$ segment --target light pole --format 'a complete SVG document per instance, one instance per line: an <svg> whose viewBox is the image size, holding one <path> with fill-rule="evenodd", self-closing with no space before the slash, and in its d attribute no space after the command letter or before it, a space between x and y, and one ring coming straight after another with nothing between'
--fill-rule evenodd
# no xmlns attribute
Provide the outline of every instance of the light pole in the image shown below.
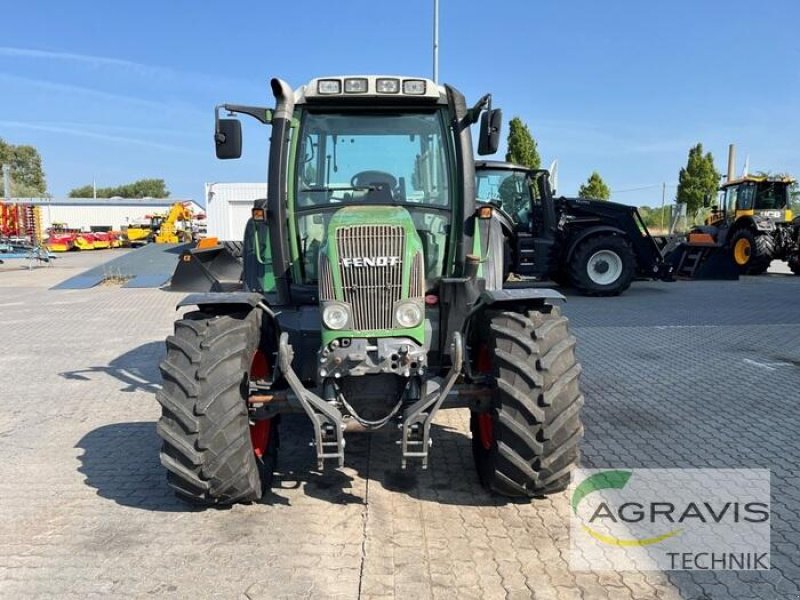
<svg viewBox="0 0 800 600"><path fill-rule="evenodd" d="M434 0L433 41L433 81L438 84L439 74L438 56L439 50L439 0Z"/></svg>

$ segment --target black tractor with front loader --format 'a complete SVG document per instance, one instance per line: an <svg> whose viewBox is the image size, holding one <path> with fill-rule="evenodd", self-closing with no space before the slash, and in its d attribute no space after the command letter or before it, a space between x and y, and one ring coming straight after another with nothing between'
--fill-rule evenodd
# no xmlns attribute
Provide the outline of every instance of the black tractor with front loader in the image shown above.
<svg viewBox="0 0 800 600"><path fill-rule="evenodd" d="M504 236L506 274L539 279L551 279L562 285L570 285L585 295L602 296L617 295L627 290L634 278L671 280L672 266L664 261L659 246L651 235L635 207L599 200L579 198L556 197L551 189L549 171L540 169L530 169L507 162L479 161L476 165L478 202L495 208L499 216Z"/></svg>
<svg viewBox="0 0 800 600"><path fill-rule="evenodd" d="M241 156L241 124L232 114L245 114L270 127L268 200L255 202L243 239L241 285L227 285L214 292L189 295L179 306L194 307L177 321L161 366L163 389L156 395L163 409L157 430L163 441L161 456L169 484L185 500L206 506L255 501L268 489L278 459L280 416L292 412L305 413L311 422L317 467L345 464L345 433L398 426L400 465L427 468L437 410L448 407L470 409L473 455L478 476L484 487L509 497L536 497L566 488L582 436L580 371L567 321L555 304L564 298L552 290L519 287L503 290L504 270L502 216L498 210L477 204L471 126L480 121L479 154L491 154L497 150L501 116L488 95L470 108L456 88L420 78L361 76L317 78L295 91L278 78L271 81L275 107L224 105L217 108L215 138L217 157L231 160Z"/></svg>

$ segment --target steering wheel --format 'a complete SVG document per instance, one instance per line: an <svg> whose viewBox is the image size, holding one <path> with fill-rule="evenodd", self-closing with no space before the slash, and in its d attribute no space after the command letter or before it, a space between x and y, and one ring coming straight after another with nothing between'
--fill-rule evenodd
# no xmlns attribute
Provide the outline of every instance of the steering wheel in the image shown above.
<svg viewBox="0 0 800 600"><path fill-rule="evenodd" d="M369 170L356 173L351 179L351 185L354 187L377 186L384 185L390 192L396 189L398 182L396 178L391 174L387 172L375 170Z"/></svg>

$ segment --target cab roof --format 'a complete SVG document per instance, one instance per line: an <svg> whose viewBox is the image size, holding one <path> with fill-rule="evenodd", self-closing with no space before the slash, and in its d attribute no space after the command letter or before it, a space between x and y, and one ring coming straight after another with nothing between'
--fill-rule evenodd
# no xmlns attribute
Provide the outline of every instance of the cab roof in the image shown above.
<svg viewBox="0 0 800 600"><path fill-rule="evenodd" d="M770 182L792 184L796 182L796 180L789 176L763 176L748 175L731 180L720 185L721 189L745 183L755 183Z"/></svg>

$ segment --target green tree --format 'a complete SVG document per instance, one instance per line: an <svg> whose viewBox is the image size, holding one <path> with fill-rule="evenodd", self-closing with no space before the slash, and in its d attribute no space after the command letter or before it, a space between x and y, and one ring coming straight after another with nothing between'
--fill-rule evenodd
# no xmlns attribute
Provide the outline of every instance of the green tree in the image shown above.
<svg viewBox="0 0 800 600"><path fill-rule="evenodd" d="M541 162L536 142L532 136L528 127L519 117L513 117L509 124L509 133L507 139L507 146L506 161L530 168L535 169L540 168Z"/></svg>
<svg viewBox="0 0 800 600"><path fill-rule="evenodd" d="M35 147L28 145L14 145L6 142L0 137L0 165L9 164L12 185L9 193L3 188L4 184L0 176L0 188L3 197L37 197L46 195L46 181L40 154Z"/></svg>
<svg viewBox="0 0 800 600"><path fill-rule="evenodd" d="M593 171L586 183L580 186L578 194L579 198L587 198L605 200L609 200L611 193L609 188L605 183L597 171Z"/></svg>
<svg viewBox="0 0 800 600"><path fill-rule="evenodd" d="M719 186L720 173L716 170L712 154L708 152L704 154L702 144L698 143L689 150L687 166L681 169L679 175L679 182L675 201L680 204L686 204L688 217L696 214L703 206L705 197L713 198Z"/></svg>
<svg viewBox="0 0 800 600"><path fill-rule="evenodd" d="M668 229L671 223L671 219L672 215L671 206L667 205L663 207L656 207L642 206L638 208L644 222L648 229L652 232L663 232Z"/></svg>
<svg viewBox="0 0 800 600"><path fill-rule="evenodd" d="M147 197L158 198L167 198L170 194L163 179L142 179L131 183L113 187L97 188L96 192L97 198L110 198L114 197L131 198L143 198ZM85 185L80 187L72 189L69 193L69 197L76 198L83 198L92 197L95 192L92 185Z"/></svg>
<svg viewBox="0 0 800 600"><path fill-rule="evenodd" d="M94 191L92 185L86 185L71 190L68 195L72 198L89 198L93 197Z"/></svg>

